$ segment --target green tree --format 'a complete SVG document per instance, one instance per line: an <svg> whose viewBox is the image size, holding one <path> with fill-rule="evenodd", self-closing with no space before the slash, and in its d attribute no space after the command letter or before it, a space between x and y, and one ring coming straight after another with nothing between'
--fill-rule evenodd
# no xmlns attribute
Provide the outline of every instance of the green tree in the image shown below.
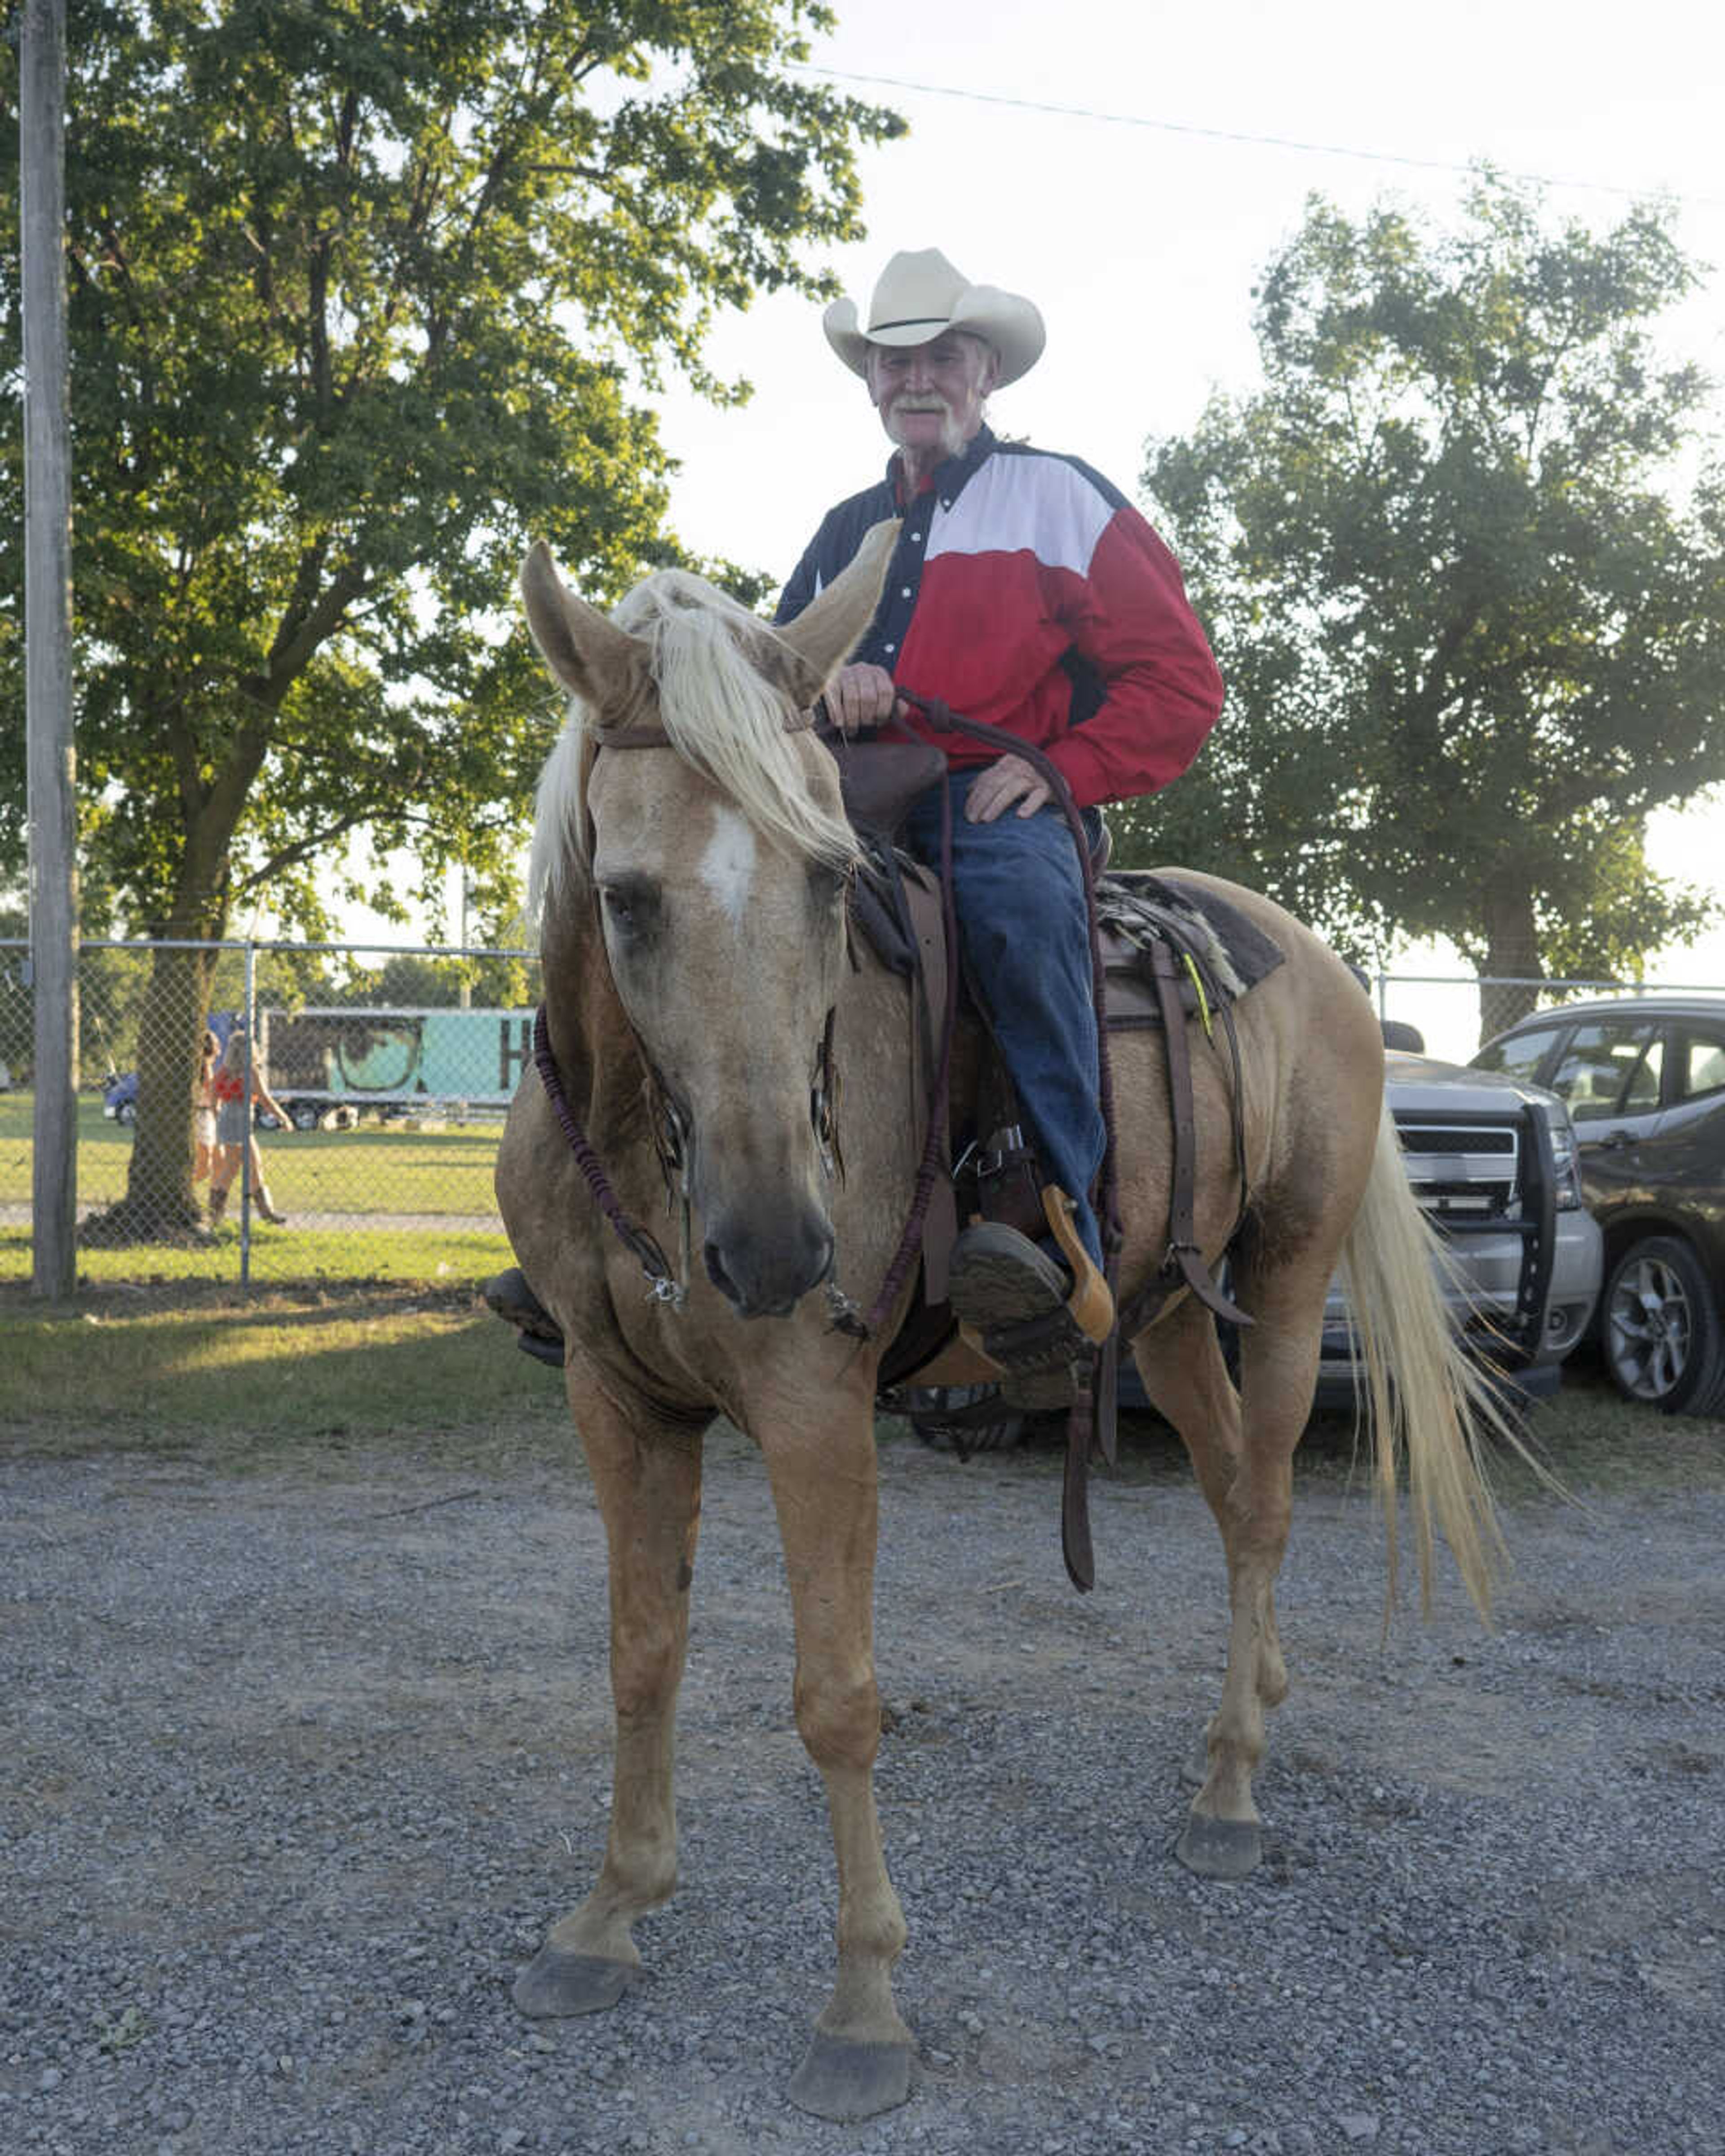
<svg viewBox="0 0 1725 2156"><path fill-rule="evenodd" d="M900 132L899 121L787 71L830 15L807 0L70 0L68 175L81 845L129 928L179 940L217 937L244 896L313 932L325 928L348 834L414 850L431 890L452 858L485 878L519 824L553 716L512 614L511 577L527 531L546 535L591 594L613 593L677 549L664 527L668 462L642 397L674 368L721 402L747 393L711 375L701 357L713 312L781 285L821 290L798 249L858 234L857 146ZM141 1111L130 1192L110 1235L191 1223L188 1110L208 957L164 956L140 1029ZM20 478L18 382L5 384L0 513L13 524ZM16 231L0 235L0 313L17 350ZM17 709L17 645L0 635L0 693Z"/></svg>
<svg viewBox="0 0 1725 2156"><path fill-rule="evenodd" d="M1660 875L1644 851L1646 815L1725 780L1725 477L1693 468L1708 383L1697 368L1659 361L1652 325L1697 280L1659 209L1635 209L1608 233L1546 228L1538 194L1481 175L1456 234L1438 237L1389 206L1354 224L1318 199L1259 288L1255 324L1266 383L1258 395L1214 399L1190 438L1152 443L1146 475L1216 640L1230 691L1229 713L1193 778L1139 824L1163 859L1182 850L1266 889L1341 938L1448 936L1482 975L1634 973L1647 951L1704 925L1704 901Z"/></svg>

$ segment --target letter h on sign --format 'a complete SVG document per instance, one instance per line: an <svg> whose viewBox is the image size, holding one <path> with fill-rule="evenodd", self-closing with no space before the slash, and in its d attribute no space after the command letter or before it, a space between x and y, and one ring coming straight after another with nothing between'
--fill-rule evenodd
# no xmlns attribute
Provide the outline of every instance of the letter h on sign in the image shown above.
<svg viewBox="0 0 1725 2156"><path fill-rule="evenodd" d="M533 1022L531 1013L517 1017L505 1017L500 1020L500 1044L499 1090L506 1094L512 1092L520 1076L524 1073L531 1055Z"/></svg>

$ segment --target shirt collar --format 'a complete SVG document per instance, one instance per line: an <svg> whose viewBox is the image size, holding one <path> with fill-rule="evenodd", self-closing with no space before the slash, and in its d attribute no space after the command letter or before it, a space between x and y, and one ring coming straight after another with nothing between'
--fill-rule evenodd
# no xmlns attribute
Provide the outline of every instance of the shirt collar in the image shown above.
<svg viewBox="0 0 1725 2156"><path fill-rule="evenodd" d="M943 506L948 508L994 449L997 440L985 423L958 455L947 459L937 467L929 482L918 493L937 493ZM898 452L895 450L887 465L886 479L896 501L906 506L900 489L901 469Z"/></svg>

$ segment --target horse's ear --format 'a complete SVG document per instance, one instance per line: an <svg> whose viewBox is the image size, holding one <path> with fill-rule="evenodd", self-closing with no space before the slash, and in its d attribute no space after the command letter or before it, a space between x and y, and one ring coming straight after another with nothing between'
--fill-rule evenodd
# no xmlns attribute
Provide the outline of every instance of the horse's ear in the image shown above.
<svg viewBox="0 0 1725 2156"><path fill-rule="evenodd" d="M546 542L536 540L524 559L519 580L529 628L552 674L565 688L579 696L590 706L601 723L625 716L634 703L649 662L645 647L571 591L561 578Z"/></svg>
<svg viewBox="0 0 1725 2156"><path fill-rule="evenodd" d="M900 528L899 520L889 518L870 527L847 567L791 622L778 629L777 636L803 661L809 674L798 701L810 704L862 638L875 610Z"/></svg>

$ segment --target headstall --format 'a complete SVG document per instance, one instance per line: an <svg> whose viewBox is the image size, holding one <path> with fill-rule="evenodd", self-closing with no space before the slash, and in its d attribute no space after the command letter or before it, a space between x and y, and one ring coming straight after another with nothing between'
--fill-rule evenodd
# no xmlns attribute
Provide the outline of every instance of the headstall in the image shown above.
<svg viewBox="0 0 1725 2156"><path fill-rule="evenodd" d="M629 1215L616 1196L607 1172L570 1106L550 1043L546 1005L542 1001L535 1017L532 1059L552 1111L598 1208L643 1270L649 1298L679 1312L686 1306L692 1254L689 1118L631 1028L643 1068L653 1142L670 1201L679 1219L679 1263L675 1270L657 1239ZM835 1007L829 1009L817 1047L810 1085L810 1118L824 1173L829 1181L845 1176L837 1126L838 1077L833 1055ZM867 1338L872 1328L830 1276L823 1286L833 1327L858 1338ZM596 744L599 748L634 749L675 747L663 726L638 724ZM787 730L804 730L806 720Z"/></svg>

